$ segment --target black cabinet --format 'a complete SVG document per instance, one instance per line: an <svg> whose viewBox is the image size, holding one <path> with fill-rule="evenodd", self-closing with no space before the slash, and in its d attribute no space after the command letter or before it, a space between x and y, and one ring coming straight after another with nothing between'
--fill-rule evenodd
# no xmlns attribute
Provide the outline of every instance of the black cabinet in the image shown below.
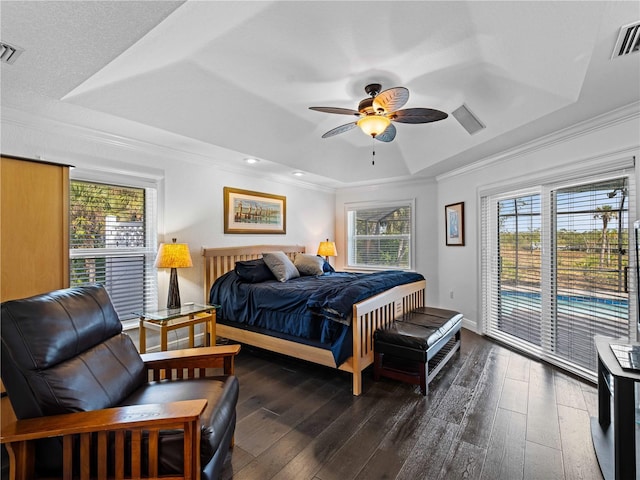
<svg viewBox="0 0 640 480"><path fill-rule="evenodd" d="M606 337L596 336L595 341L598 357L598 418L592 417L591 422L591 430L594 447L602 473L605 479L627 480L640 478L640 472L636 460L638 449L637 435L639 430L636 420L635 382L640 382L640 372L622 369L610 347L610 343L629 343L624 340L617 340Z"/></svg>

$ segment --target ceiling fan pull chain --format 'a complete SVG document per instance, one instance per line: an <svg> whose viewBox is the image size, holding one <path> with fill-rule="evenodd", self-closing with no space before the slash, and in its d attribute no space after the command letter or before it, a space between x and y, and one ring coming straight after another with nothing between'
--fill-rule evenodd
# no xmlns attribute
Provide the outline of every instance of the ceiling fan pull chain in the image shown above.
<svg viewBox="0 0 640 480"><path fill-rule="evenodd" d="M375 138L373 138L372 141L372 165L375 165Z"/></svg>

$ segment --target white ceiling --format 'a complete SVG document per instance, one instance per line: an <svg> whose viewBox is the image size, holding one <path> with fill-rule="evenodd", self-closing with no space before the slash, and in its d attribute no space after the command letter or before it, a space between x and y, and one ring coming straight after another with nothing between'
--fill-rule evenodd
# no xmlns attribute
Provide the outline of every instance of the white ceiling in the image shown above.
<svg viewBox="0 0 640 480"><path fill-rule="evenodd" d="M243 1L134 2L96 1L19 2L0 1L1 40L25 50L13 65L2 65L2 105L86 126L98 125L111 133L147 140L153 130L153 140L173 148L203 151L209 144L236 152L237 162L250 155L281 172L305 171L310 182L336 186L394 178L437 175L603 113L640 101L640 54L610 59L621 26L640 20L640 1L526 2L441 1L433 2ZM427 106L450 113L464 103L480 118L487 128L470 136L452 116L440 122L417 125L397 124L397 138L391 143L375 142L376 162L371 164L373 141L357 129L323 140L322 133L353 120L349 117L310 111L309 106L355 107L365 95L364 85L375 82L386 88L405 85L411 92L406 108Z"/></svg>

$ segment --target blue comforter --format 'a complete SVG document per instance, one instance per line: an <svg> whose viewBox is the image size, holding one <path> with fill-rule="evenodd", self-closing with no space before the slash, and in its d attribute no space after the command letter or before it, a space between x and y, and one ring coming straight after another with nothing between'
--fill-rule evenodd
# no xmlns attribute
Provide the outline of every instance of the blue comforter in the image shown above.
<svg viewBox="0 0 640 480"><path fill-rule="evenodd" d="M218 279L211 287L209 300L211 304L221 305L217 312L217 317L222 323L234 322L258 329L271 331L278 335L298 338L332 350L338 366L347 356L342 344L349 339L351 317L353 304L396 286L424 279L421 274L399 271L386 271L369 274L338 272L315 276L305 276L282 282L271 280L259 283L246 283L232 270Z"/></svg>

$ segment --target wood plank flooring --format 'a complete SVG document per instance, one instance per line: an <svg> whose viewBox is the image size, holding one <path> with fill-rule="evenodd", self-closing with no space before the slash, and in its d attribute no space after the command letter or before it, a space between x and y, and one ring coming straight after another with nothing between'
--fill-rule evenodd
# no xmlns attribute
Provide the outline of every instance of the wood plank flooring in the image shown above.
<svg viewBox="0 0 640 480"><path fill-rule="evenodd" d="M343 372L245 347L237 359L236 372L241 386L234 448L225 465L223 479L243 480L290 479L294 480L461 479L535 479L543 480L602 479L591 441L589 418L597 414L597 392L594 385L580 381L549 365L535 361L463 329L461 350L430 385L428 397L421 396L417 387L386 379L374 383L371 370L365 371L363 395L352 397L350 376Z"/></svg>

